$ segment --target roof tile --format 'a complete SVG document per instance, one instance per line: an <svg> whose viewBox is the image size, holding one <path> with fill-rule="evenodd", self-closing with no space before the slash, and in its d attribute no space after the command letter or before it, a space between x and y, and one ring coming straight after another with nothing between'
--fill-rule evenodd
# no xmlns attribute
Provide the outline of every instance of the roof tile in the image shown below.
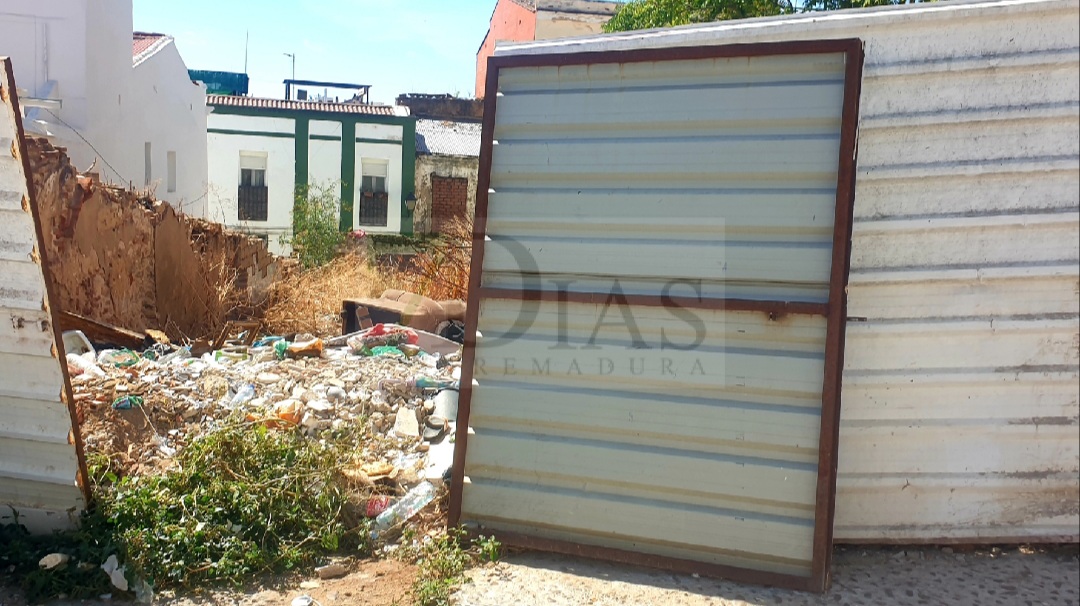
<svg viewBox="0 0 1080 606"><path fill-rule="evenodd" d="M389 116L406 116L408 109L393 106L352 103L302 101L226 95L207 95L207 105L211 106L251 108L273 110L286 110L349 114L359 114Z"/></svg>

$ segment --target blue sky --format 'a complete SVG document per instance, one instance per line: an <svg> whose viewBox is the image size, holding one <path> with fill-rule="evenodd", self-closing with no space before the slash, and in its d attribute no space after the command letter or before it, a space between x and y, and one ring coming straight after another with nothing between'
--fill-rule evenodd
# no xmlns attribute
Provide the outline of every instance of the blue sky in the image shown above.
<svg viewBox="0 0 1080 606"><path fill-rule="evenodd" d="M172 34L189 69L244 71L245 32L250 32L248 63L252 96L283 97L282 80L291 76L291 61L283 53L296 53L296 78L370 84L372 101L391 103L398 94L408 92L449 93L472 97L474 87L475 53L482 41L496 0L134 0L134 29Z"/></svg>

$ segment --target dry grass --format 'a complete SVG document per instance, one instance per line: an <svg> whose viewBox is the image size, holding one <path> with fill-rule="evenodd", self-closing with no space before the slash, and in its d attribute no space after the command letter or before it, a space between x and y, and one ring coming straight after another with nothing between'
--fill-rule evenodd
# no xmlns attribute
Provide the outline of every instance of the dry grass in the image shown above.
<svg viewBox="0 0 1080 606"><path fill-rule="evenodd" d="M436 300L467 299L471 251L472 223L464 220L456 220L447 228L439 239L427 245L415 255L407 268L401 269L392 266L374 267L363 250L346 252L326 265L306 270L296 268L281 276L270 290L269 302L264 318L266 330L272 334L285 335L305 332L322 336L339 334L341 327L340 313L343 299L377 297L387 288L396 288L420 294Z"/></svg>
<svg viewBox="0 0 1080 606"><path fill-rule="evenodd" d="M436 300L467 299L471 258L472 224L470 220L454 219L438 239L414 256L410 270L397 275L397 287L407 291L414 292Z"/></svg>
<svg viewBox="0 0 1080 606"><path fill-rule="evenodd" d="M310 333L323 336L339 334L341 327L340 313L343 300L348 298L377 297L393 283L386 275L371 266L363 253L350 252L336 258L328 264L307 270L296 269L280 277L270 290L269 303L264 319L266 330L271 334L287 335L294 333Z"/></svg>

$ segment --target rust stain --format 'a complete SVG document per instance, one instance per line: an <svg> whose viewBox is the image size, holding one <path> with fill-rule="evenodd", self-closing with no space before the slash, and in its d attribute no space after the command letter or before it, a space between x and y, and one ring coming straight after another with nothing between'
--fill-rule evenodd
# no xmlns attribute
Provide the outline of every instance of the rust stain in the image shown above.
<svg viewBox="0 0 1080 606"><path fill-rule="evenodd" d="M1045 480L1053 478L1067 472L1062 470L1058 470L1046 470L1004 473L1003 476L1009 478L1028 480Z"/></svg>
<svg viewBox="0 0 1080 606"><path fill-rule="evenodd" d="M1080 417L1052 416L1034 417L1018 419L1012 419L1008 421L1009 425L1033 425L1038 426L1042 425L1057 426L1072 426L1080 424Z"/></svg>

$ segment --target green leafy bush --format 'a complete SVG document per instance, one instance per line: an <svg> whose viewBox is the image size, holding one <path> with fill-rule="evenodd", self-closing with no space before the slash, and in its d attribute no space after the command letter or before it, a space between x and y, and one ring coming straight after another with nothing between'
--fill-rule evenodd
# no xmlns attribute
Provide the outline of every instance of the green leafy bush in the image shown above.
<svg viewBox="0 0 1080 606"><path fill-rule="evenodd" d="M340 228L341 201L340 196L340 183L332 182L324 185L314 184L298 188L295 197L292 214L293 224L293 232L291 236L283 235L280 240L283 245L290 246L304 268L316 267L329 262L336 256L345 241L345 237Z"/></svg>
<svg viewBox="0 0 1080 606"><path fill-rule="evenodd" d="M365 524L352 510L344 483L336 471L339 461L347 455L338 448L305 438L296 430L269 430L261 425L235 425L205 435L180 452L179 468L160 476L122 479L102 500L101 507L124 549L122 560L151 581L170 586L199 586L207 582L239 583L254 573L287 571L315 563L318 558L344 548L367 553Z"/></svg>

